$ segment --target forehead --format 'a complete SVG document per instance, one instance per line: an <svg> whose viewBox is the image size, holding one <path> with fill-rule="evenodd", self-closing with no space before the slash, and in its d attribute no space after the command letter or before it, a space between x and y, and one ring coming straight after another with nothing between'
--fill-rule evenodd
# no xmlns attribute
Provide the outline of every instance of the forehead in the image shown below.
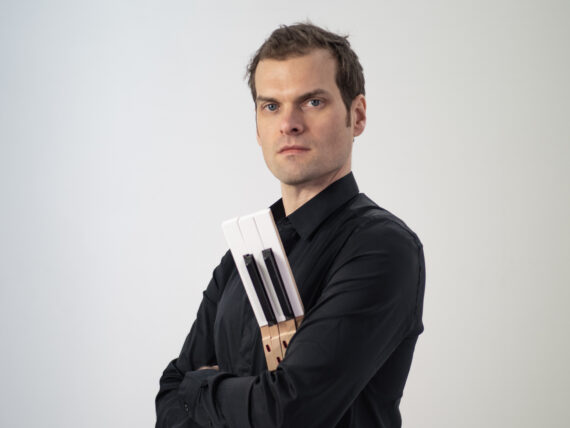
<svg viewBox="0 0 570 428"><path fill-rule="evenodd" d="M258 96L293 95L312 91L316 89L325 89L335 93L336 86L336 61L328 50L322 49L316 49L304 55L290 57L281 60L273 59L265 59L260 61L257 67L255 75L255 83Z"/></svg>

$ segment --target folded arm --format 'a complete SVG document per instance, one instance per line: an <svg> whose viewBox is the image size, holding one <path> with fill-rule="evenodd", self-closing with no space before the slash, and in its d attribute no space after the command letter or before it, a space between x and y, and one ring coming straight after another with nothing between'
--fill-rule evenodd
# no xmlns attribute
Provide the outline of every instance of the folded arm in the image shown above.
<svg viewBox="0 0 570 428"><path fill-rule="evenodd" d="M371 224L356 231L351 237L352 245L348 245L337 257L328 275L325 288L316 304L308 311L302 324L290 343L285 359L274 372L265 371L256 376L238 377L228 373L211 370L196 371L193 365L177 366L176 381L172 380L172 388L177 390L178 405L193 420L202 426L253 427L292 427L305 426L308 420L313 427L334 427L355 399L403 340L417 331L421 323L418 302L420 298L423 263L421 244L408 232L395 223L379 225ZM167 369L163 378L171 376L172 370Z"/></svg>

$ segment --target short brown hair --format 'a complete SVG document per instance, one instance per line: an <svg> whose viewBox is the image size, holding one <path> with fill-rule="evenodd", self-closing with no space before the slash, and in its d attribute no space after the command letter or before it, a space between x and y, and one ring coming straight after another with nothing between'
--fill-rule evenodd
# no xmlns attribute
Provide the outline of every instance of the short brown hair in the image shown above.
<svg viewBox="0 0 570 428"><path fill-rule="evenodd" d="M347 110L349 113L352 102L356 96L365 94L365 86L363 70L356 54L352 49L348 40L348 36L343 36L330 32L310 23L299 23L288 26L283 24L269 36L253 56L247 68L247 79L255 103L257 96L255 84L255 73L260 60L269 59L283 60L293 56L302 56L315 49L327 49L336 60L337 65L336 76L336 82Z"/></svg>

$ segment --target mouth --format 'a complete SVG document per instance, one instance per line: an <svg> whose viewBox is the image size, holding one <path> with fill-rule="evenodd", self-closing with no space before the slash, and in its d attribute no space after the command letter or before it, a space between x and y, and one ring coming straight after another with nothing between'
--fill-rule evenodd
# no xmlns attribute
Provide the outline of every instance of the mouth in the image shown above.
<svg viewBox="0 0 570 428"><path fill-rule="evenodd" d="M310 150L306 147L294 145L292 146L286 146L280 149L278 153L281 154L293 154L302 153Z"/></svg>

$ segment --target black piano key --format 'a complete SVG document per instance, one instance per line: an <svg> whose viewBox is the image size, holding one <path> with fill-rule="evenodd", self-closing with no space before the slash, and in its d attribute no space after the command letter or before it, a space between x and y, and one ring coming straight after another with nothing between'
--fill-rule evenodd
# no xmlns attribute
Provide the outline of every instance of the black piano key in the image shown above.
<svg viewBox="0 0 570 428"><path fill-rule="evenodd" d="M270 326L277 323L277 321L269 300L267 293L264 286L256 264L253 255L247 254L243 256L245 263L247 269L253 284L260 303L265 316Z"/></svg>
<svg viewBox="0 0 570 428"><path fill-rule="evenodd" d="M263 258L268 271L279 301L281 307L286 319L291 319L295 317L280 273L271 247L262 251Z"/></svg>

